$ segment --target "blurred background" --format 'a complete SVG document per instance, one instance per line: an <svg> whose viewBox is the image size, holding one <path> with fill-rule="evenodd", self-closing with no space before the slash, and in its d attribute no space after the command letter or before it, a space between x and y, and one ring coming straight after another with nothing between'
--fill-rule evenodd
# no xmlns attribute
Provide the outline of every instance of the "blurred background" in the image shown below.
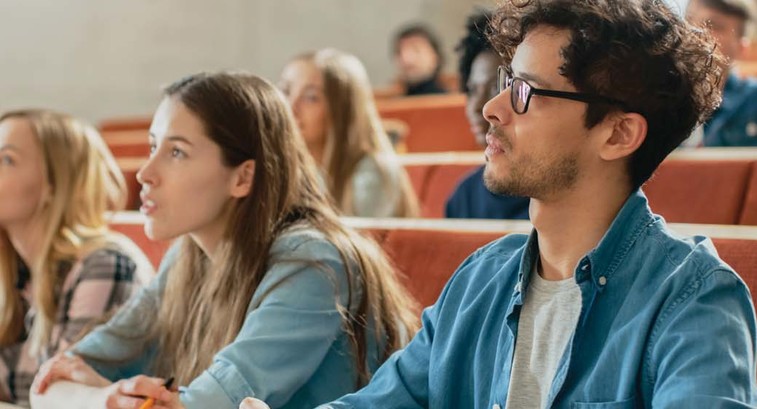
<svg viewBox="0 0 757 409"><path fill-rule="evenodd" d="M497 0L111 0L0 0L0 57L2 61L0 80L0 111L21 107L40 106L65 111L97 123L105 118L149 115L157 103L161 86L181 76L201 70L244 69L276 81L285 62L298 53L324 47L336 47L356 55L363 61L375 86L385 86L391 82L395 72L391 59L391 40L396 30L405 24L420 21L434 29L441 39L447 56L444 72L455 72L454 46L464 31L465 18L476 7L494 7ZM682 5L687 0L668 0Z"/></svg>

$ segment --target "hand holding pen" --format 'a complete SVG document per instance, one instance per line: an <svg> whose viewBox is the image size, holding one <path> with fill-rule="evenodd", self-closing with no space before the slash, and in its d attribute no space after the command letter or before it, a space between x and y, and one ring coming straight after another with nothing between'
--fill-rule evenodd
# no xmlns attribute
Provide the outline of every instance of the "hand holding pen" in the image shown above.
<svg viewBox="0 0 757 409"><path fill-rule="evenodd" d="M162 378L156 378L140 375L132 378L116 382L111 388L107 397L105 407L109 409L133 409L137 408L164 409L179 409L184 408L178 397L178 392L169 390L174 379L163 380Z"/></svg>
<svg viewBox="0 0 757 409"><path fill-rule="evenodd" d="M151 397L149 397L145 402L145 403L141 405L139 409L152 409L155 403L155 398ZM175 378L171 377L162 385L165 389L170 391L171 386Z"/></svg>

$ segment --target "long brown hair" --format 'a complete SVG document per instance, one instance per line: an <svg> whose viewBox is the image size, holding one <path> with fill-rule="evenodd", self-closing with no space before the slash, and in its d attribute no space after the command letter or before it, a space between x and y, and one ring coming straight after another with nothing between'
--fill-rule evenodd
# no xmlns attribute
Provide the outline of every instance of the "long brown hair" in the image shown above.
<svg viewBox="0 0 757 409"><path fill-rule="evenodd" d="M59 261L76 261L93 249L111 242L122 242L118 235L108 232L106 211L122 210L126 199L126 184L123 176L106 145L94 127L68 115L45 110L21 110L6 113L0 117L0 122L14 117L28 121L43 153L46 181L52 192L48 200L38 211L37 215L43 222L44 230L41 237L40 257L29 265L33 298L37 313L30 333L31 345L30 353L36 355L49 340L58 308L57 289L65 278L59 269ZM18 255L10 243L6 232L0 229L0 347L16 343L24 328L23 306L17 284L18 278Z"/></svg>
<svg viewBox="0 0 757 409"><path fill-rule="evenodd" d="M174 374L181 385L188 383L210 365L212 356L236 337L245 319L250 299L266 274L272 243L283 231L296 225L312 227L323 233L341 255L351 287L358 283L365 288L356 306L336 306L343 312L344 328L351 338L360 384L368 380L366 331L370 327L383 337L378 344L384 346L383 358L403 345L403 334L412 334L418 326L412 299L398 282L389 263L375 243L342 225L333 206L319 186L314 163L307 151L283 95L268 82L253 75L238 73L202 73L181 80L166 88L166 96L180 101L202 121L207 135L221 148L224 164L232 168L248 160L255 160L253 187L249 195L233 202L224 235L212 262L191 239L184 237L177 260L168 272L166 288L155 329L161 352L155 363L156 374L164 376Z"/></svg>
<svg viewBox="0 0 757 409"><path fill-rule="evenodd" d="M392 186L398 185L400 189L399 202L393 217L416 217L419 212L418 201L406 172L399 162L389 139L383 128L374 100L367 73L363 65L357 57L334 49L325 49L299 56L295 60L312 62L324 77L324 91L329 109L331 128L327 135L323 160L329 190L343 213L350 215L356 214L352 202L351 180L359 162L367 156L371 157L377 165L381 174L383 188L386 193Z"/></svg>

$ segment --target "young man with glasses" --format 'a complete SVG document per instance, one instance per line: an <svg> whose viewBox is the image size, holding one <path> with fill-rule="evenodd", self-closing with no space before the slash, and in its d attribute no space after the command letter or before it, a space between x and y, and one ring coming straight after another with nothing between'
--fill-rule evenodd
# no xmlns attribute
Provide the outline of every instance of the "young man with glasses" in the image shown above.
<svg viewBox="0 0 757 409"><path fill-rule="evenodd" d="M682 21L660 0L510 0L497 12L494 38L504 62L500 92L482 110L491 127L487 136L485 182L491 191L532 197L530 213L535 230L529 235L509 235L476 251L459 267L434 306L423 311L423 326L406 348L393 355L362 390L330 404L333 408L732 408L746 408L755 406L755 314L746 284L717 255L711 241L705 237L677 238L650 209L640 188L659 164L719 102L721 58L708 34Z"/></svg>

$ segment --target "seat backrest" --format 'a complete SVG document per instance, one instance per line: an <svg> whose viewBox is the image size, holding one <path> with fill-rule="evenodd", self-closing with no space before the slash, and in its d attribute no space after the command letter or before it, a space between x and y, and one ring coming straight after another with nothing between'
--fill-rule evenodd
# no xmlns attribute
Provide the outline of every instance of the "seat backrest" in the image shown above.
<svg viewBox="0 0 757 409"><path fill-rule="evenodd" d="M478 248L502 236L500 232L474 232L396 229L388 231L382 247L394 263L397 270L401 275L403 282L422 307L432 305L453 273L462 262Z"/></svg>
<svg viewBox="0 0 757 409"><path fill-rule="evenodd" d="M421 206L423 205L425 194L425 189L427 185L428 178L433 168L437 165L427 164L414 164L410 165L405 165L404 168L408 175L412 186Z"/></svg>
<svg viewBox="0 0 757 409"><path fill-rule="evenodd" d="M740 219L748 182L754 160L680 160L667 160L662 163L653 177L645 184L643 189L647 196L652 210L665 218L667 222L680 223L723 224L738 224Z"/></svg>
<svg viewBox="0 0 757 409"><path fill-rule="evenodd" d="M408 127L408 131L405 141L406 152L435 152L481 150L476 143L465 114L465 94L441 95L396 98L377 101L377 106L380 116L384 119L395 119L404 122Z"/></svg>
<svg viewBox="0 0 757 409"><path fill-rule="evenodd" d="M115 157L145 157L149 155L149 143L148 139L149 131L149 123L147 128L141 128L117 130L105 130L101 131L101 135Z"/></svg>
<svg viewBox="0 0 757 409"><path fill-rule="evenodd" d="M460 228L447 230L436 228L387 228L382 247L394 263L405 285L423 307L433 304L454 272L465 259L479 248L509 233L507 229L500 231L483 230L479 231L465 228L464 221L455 221L449 225L457 223ZM713 242L722 260L729 264L744 280L753 294L757 294L757 230L753 229L747 231L741 230L731 234L728 227L672 224L670 228L687 236L694 234L716 235ZM526 223L514 227L513 232L525 232ZM744 229L738 225L735 229Z"/></svg>
<svg viewBox="0 0 757 409"><path fill-rule="evenodd" d="M752 165L752 170L744 200L744 205L743 203L739 224L746 225L757 225L757 158Z"/></svg>
<svg viewBox="0 0 757 409"><path fill-rule="evenodd" d="M430 171L428 175L421 203L421 216L431 218L443 218L445 213L445 205L447 200L454 191L461 180L468 174L476 169L480 165L470 164L447 164L433 167Z"/></svg>

